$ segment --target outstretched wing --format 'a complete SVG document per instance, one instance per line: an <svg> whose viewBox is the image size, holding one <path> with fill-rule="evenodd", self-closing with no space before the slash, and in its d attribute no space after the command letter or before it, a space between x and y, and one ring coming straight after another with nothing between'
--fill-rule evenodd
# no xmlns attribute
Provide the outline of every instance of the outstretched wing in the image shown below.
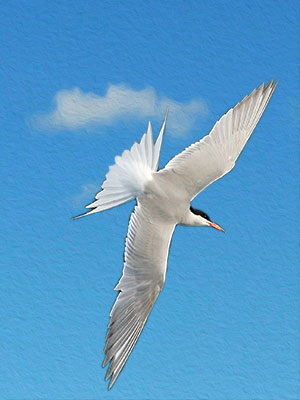
<svg viewBox="0 0 300 400"><path fill-rule="evenodd" d="M176 173L176 175L182 177L182 183L191 199L209 185L229 172L234 166L236 161L260 119L274 91L277 84L271 80L267 86L262 85L254 90L233 108L232 108L217 121L210 133L199 141L193 144L177 155L170 161L160 173L165 174L169 174Z"/></svg>
<svg viewBox="0 0 300 400"><path fill-rule="evenodd" d="M164 284L170 242L175 226L174 224L166 224L152 220L150 214L145 208L138 204L131 215L125 248L123 275L115 289L120 291L110 314L110 319L104 352L106 354L103 366L110 362L105 379L111 378L109 390L117 378L129 356L141 332L151 310Z"/></svg>

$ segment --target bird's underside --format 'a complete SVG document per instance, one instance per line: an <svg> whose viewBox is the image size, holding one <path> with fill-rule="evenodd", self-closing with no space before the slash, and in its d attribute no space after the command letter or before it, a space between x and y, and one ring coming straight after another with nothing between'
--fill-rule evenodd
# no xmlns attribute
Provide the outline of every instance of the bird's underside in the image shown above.
<svg viewBox="0 0 300 400"><path fill-rule="evenodd" d="M116 380L137 341L152 308L164 284L170 243L176 224L181 223L188 225L205 225L205 214L193 216L190 209L190 201L207 186L227 173L233 168L237 159L261 117L276 87L276 83L271 80L267 86L262 85L222 116L208 135L190 146L176 156L162 170L157 171L161 144L166 122L166 115L156 143L153 142L151 124L149 123L147 133L143 135L141 142L133 145L131 149L124 152L121 157L116 157L116 163L109 170L101 190L96 196L95 201L87 206L90 210L85 215L98 212L137 198L137 205L131 215L125 245L123 275L115 288L119 293L110 314L110 319L106 338L104 366L109 363L106 379L110 379L109 390Z"/></svg>

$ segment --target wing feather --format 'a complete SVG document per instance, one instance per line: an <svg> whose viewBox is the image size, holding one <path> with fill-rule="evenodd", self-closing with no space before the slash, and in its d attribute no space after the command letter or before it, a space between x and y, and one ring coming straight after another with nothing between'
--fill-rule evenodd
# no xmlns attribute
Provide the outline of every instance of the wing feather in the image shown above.
<svg viewBox="0 0 300 400"><path fill-rule="evenodd" d="M142 330L152 308L164 284L169 247L175 225L156 221L144 207L137 205L134 210L130 219L128 232L125 244L123 275L115 289L120 291L110 314L110 318L104 351L105 355L103 366L110 363L105 379L111 378L109 389L111 388L126 362Z"/></svg>
<svg viewBox="0 0 300 400"><path fill-rule="evenodd" d="M176 173L176 175L182 177L182 183L191 199L192 199L207 186L223 176L233 168L237 159L260 119L277 85L272 79L265 87L264 83L254 90L233 108L232 108L217 121L210 133L197 142L188 147L182 152L171 159L164 169L159 173L166 174Z"/></svg>

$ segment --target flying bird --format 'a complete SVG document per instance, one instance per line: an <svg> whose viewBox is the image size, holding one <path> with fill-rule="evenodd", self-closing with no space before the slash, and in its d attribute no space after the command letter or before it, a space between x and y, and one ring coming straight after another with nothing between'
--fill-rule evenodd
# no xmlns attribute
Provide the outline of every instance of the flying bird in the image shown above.
<svg viewBox="0 0 300 400"><path fill-rule="evenodd" d="M163 169L158 170L159 156L167 118L167 111L155 144L153 140L151 122L139 143L134 143L130 150L125 150L121 156L115 157L115 164L110 166L101 190L96 195L94 201L85 207L91 210L77 218L106 210L136 198L136 204L130 218L125 245L123 273L115 289L119 292L111 311L104 351L105 355L103 366L109 363L106 380L110 378L108 389L114 384L135 345L156 300L164 285L167 267L167 261L171 239L176 225L199 226L211 227L223 232L223 230L217 223L212 221L205 212L192 207L190 203L203 189L232 170L236 161L261 117L277 85L272 79L267 85L261 85L224 114L215 124L209 134L188 147L169 161Z"/></svg>

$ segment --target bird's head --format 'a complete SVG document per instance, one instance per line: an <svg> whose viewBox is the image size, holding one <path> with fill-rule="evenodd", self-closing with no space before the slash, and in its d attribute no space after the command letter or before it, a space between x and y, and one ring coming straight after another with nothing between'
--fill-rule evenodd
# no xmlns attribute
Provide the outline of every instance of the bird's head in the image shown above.
<svg viewBox="0 0 300 400"><path fill-rule="evenodd" d="M190 209L191 213L195 215L197 217L193 218L193 220L194 224L200 226L209 226L221 231L225 232L223 228L222 228L217 224L216 223L211 221L210 217L204 212L202 210L196 209L191 206L190 205Z"/></svg>

